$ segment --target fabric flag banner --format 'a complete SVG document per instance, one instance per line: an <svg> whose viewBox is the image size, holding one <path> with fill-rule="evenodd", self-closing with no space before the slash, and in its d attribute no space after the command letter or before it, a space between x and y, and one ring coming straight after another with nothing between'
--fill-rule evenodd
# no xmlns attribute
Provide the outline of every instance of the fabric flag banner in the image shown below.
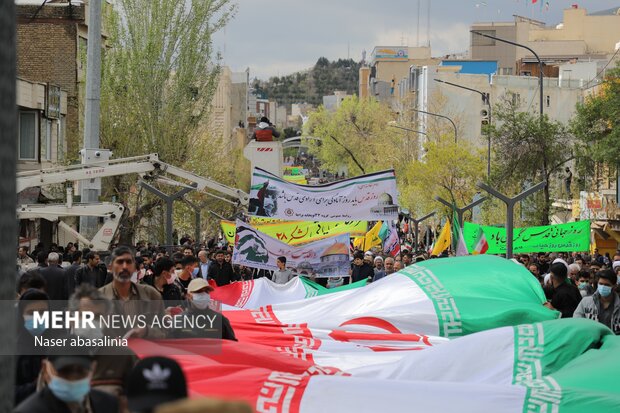
<svg viewBox="0 0 620 413"><path fill-rule="evenodd" d="M353 236L362 235L366 234L367 226L367 221L361 221L312 222L302 221L291 221L293 222L265 223L252 224L253 227L259 231L290 245L298 245L338 235L347 233ZM221 221L221 227L224 235L229 244L234 244L236 229L236 223L229 221Z"/></svg>
<svg viewBox="0 0 620 413"><path fill-rule="evenodd" d="M526 269L502 258L489 256L471 256L431 260L411 266L365 287L260 308L225 312L239 341L196 339L149 341L132 338L129 346L140 357L163 355L175 358L186 373L190 397L204 396L245 401L257 412L273 413L410 411L465 412L616 412L620 403L620 391L615 380L620 369L620 339L602 324L587 319L556 319L559 313L543 308L544 295L540 286Z"/></svg>
<svg viewBox="0 0 620 413"><path fill-rule="evenodd" d="M412 411L412 399L417 410L433 412L453 411L477 413L482 411L503 412L551 412L566 413L589 412L616 412L620 403L620 392L614 379L620 366L620 360L616 355L620 348L620 339L603 326L590 320L568 319L530 323L494 329L449 341L436 341L418 351L369 351L366 346L344 342L329 347L328 351L315 350L318 341L304 339L310 334L303 324L288 326L280 324L274 318L263 318L258 326L264 333L260 336L247 330L241 319L231 320L240 342L197 339L150 341L136 339L130 340L130 347L140 357L162 355L175 358L186 373L190 397L211 397L246 401L257 413L343 412ZM308 353L301 353L294 347L303 345ZM414 333L406 338L415 344ZM283 331L280 335L275 331L278 326Z"/></svg>
<svg viewBox="0 0 620 413"><path fill-rule="evenodd" d="M365 236L363 245L361 249L365 251L377 246L380 246L382 242L381 238L379 236L380 231L382 228L382 221L378 221Z"/></svg>
<svg viewBox="0 0 620 413"><path fill-rule="evenodd" d="M248 212L252 216L270 217L288 220L321 221L394 219L398 216L398 207L395 203L397 198L396 179L393 170L384 171L317 186L308 186L293 184L259 168L255 168L252 175L252 179Z"/></svg>
<svg viewBox="0 0 620 413"><path fill-rule="evenodd" d="M400 240L398 235L398 231L395 225L384 221L382 228L379 235L382 241L382 245L383 253L392 257L394 257L400 253Z"/></svg>
<svg viewBox="0 0 620 413"><path fill-rule="evenodd" d="M476 242L474 249L472 253L473 255L484 254L488 251L489 246L482 228L479 228L478 239Z"/></svg>
<svg viewBox="0 0 620 413"><path fill-rule="evenodd" d="M451 229L449 221L447 221L436 240L435 240L433 248L431 252L431 255L439 256L442 253L447 249L449 249L451 244Z"/></svg>
<svg viewBox="0 0 620 413"><path fill-rule="evenodd" d="M286 284L277 284L266 278L262 277L257 279L232 283L224 286L216 287L210 294L211 298L224 304L231 307L252 309L264 306L284 303L358 288L366 285L368 280L362 280L355 283L345 285L329 289L318 284L304 277L295 277Z"/></svg>
<svg viewBox="0 0 620 413"><path fill-rule="evenodd" d="M587 220L563 224L522 228L516 228L514 232L513 253L579 251L589 251L590 245L590 221ZM473 250L479 238L479 231L482 230L488 244L488 254L506 254L506 233L505 228L482 226L476 224L465 222L464 235L468 249Z"/></svg>
<svg viewBox="0 0 620 413"><path fill-rule="evenodd" d="M290 182L297 184L303 185L307 185L308 181L307 181L305 176L303 175L284 175L283 178L285 181Z"/></svg>
<svg viewBox="0 0 620 413"><path fill-rule="evenodd" d="M300 273L313 277L325 277L348 276L350 268L351 257L349 247L350 237L348 233L335 236L299 246L293 246L286 244L259 231L243 221L237 220L235 243L232 259L233 263L243 265L248 267L274 271L278 269L276 263L277 257L284 256L287 260L286 266Z"/></svg>

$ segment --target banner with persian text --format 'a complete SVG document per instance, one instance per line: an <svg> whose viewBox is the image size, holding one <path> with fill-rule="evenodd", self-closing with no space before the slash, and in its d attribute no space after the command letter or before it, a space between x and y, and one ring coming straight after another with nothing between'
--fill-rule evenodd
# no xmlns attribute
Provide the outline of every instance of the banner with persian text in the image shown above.
<svg viewBox="0 0 620 413"><path fill-rule="evenodd" d="M513 248L514 253L579 251L589 251L590 245L590 220L581 221L557 225L541 226L514 229ZM473 251L480 236L481 229L489 246L487 254L506 254L506 232L505 228L486 226L465 222L463 232L468 250Z"/></svg>
<svg viewBox="0 0 620 413"><path fill-rule="evenodd" d="M251 224L257 230L290 245L295 245L302 244L326 238L336 235L348 233L352 236L360 236L366 233L367 225L367 221L340 221L330 222L308 221L282 221L275 223L268 222L266 223ZM234 244L236 229L236 224L231 221L221 221L221 227L224 235L229 244Z"/></svg>
<svg viewBox="0 0 620 413"><path fill-rule="evenodd" d="M238 220L236 224L235 246L232 258L233 263L248 267L274 271L278 269L276 262L278 257L283 256L287 258L286 267L299 273L313 277L328 277L349 276L351 258L349 244L350 235L346 233L299 246L288 245L259 231L245 222Z"/></svg>
<svg viewBox="0 0 620 413"><path fill-rule="evenodd" d="M254 168L252 179L248 211L251 216L269 217L290 220L319 221L365 220L395 219L398 215L396 180L394 170L389 170L365 175L317 186L308 186L291 183L259 168Z"/></svg>

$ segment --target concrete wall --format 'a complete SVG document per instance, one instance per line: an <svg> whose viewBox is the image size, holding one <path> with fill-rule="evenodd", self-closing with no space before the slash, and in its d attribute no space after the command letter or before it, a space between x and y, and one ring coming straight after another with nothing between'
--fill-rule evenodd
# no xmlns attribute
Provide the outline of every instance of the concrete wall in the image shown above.
<svg viewBox="0 0 620 413"><path fill-rule="evenodd" d="M573 47L580 44L583 48L583 54L609 54L614 52L615 44L620 41L620 15L608 15L604 16L596 15L587 15L587 10L582 8L575 9L571 8L564 10L563 23L560 28L543 28L531 30L529 34L529 41L535 44L538 42L549 42L557 47L565 43L567 47ZM573 50L573 54L577 53Z"/></svg>

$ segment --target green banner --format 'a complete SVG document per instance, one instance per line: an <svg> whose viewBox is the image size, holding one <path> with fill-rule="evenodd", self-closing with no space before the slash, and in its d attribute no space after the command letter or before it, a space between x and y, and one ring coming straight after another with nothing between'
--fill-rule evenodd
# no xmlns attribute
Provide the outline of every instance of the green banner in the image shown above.
<svg viewBox="0 0 620 413"><path fill-rule="evenodd" d="M549 252L578 251L576 252L589 251L590 245L590 220L555 225L542 226L514 229L513 248L513 253ZM484 234L489 247L487 254L506 254L506 233L505 228L486 226L465 222L463 232L468 251L473 251L479 238L481 229Z"/></svg>

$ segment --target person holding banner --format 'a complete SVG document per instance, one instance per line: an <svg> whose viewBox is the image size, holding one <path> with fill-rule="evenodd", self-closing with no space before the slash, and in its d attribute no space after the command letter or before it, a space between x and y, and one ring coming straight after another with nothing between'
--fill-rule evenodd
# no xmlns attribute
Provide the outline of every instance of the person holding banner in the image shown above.
<svg viewBox="0 0 620 413"><path fill-rule="evenodd" d="M372 266L366 262L364 262L364 256L361 252L357 252L354 256L353 265L351 274L351 278L350 282L353 283L366 279L372 280L374 276L374 271Z"/></svg>
<svg viewBox="0 0 620 413"><path fill-rule="evenodd" d="M291 270L286 269L286 264L287 260L285 256L281 256L277 258L276 262L278 269L277 271L274 271L272 281L278 284L285 284L292 280L294 276Z"/></svg>

